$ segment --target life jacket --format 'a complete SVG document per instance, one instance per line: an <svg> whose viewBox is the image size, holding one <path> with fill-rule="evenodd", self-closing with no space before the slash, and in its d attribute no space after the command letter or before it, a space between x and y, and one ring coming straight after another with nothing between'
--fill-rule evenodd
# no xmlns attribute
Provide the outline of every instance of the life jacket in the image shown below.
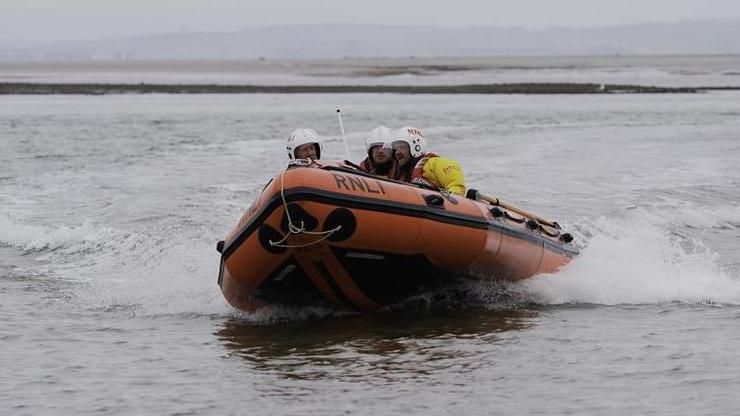
<svg viewBox="0 0 740 416"><path fill-rule="evenodd" d="M361 161L358 165L362 170L368 173L371 173L372 169L372 162L371 162L369 157L366 157L365 159Z"/></svg>
<svg viewBox="0 0 740 416"><path fill-rule="evenodd" d="M397 167L397 163L393 158L387 163L380 165L375 165L369 156L362 161L361 161L359 165L365 172L376 175L380 176L384 176L389 178L393 178L396 176L398 168Z"/></svg>
<svg viewBox="0 0 740 416"><path fill-rule="evenodd" d="M434 157L438 157L438 155L434 153L426 153L418 160L413 169L409 178L408 182L421 185L427 187L434 189L439 189L438 185L433 183L427 179L423 177L424 167L428 160Z"/></svg>

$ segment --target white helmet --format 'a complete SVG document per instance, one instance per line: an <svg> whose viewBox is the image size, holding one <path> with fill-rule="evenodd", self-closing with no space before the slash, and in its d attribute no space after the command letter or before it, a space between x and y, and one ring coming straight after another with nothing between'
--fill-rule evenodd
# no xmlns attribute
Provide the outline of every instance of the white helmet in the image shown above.
<svg viewBox="0 0 740 416"><path fill-rule="evenodd" d="M401 141L406 142L409 146L411 156L415 158L423 156L426 152L426 141L421 130L421 129L413 127L403 127L393 132L392 141Z"/></svg>
<svg viewBox="0 0 740 416"><path fill-rule="evenodd" d="M370 131L365 140L365 148L368 153L373 146L382 145L386 145L386 143L391 143L393 135L391 129L383 125L382 125Z"/></svg>
<svg viewBox="0 0 740 416"><path fill-rule="evenodd" d="M296 160L295 151L299 146L312 143L317 145L317 159L320 159L323 146L318 134L312 129L306 128L301 128L294 130L288 138L286 148L290 162Z"/></svg>

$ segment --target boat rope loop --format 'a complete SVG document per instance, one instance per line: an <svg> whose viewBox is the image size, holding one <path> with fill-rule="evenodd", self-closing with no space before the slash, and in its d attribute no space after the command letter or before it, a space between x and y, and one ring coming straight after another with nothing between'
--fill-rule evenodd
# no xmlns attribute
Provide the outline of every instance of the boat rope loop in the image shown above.
<svg viewBox="0 0 740 416"><path fill-rule="evenodd" d="M284 175L287 168L282 171L280 176L281 180L281 188L280 193L282 202L287 220L288 232L281 240L277 241L268 240L270 245L274 247L291 248L299 248L306 247L317 244L329 238L335 233L341 230L343 226L339 225L331 229L325 231L315 232L306 230L302 219L298 227L293 222L285 195L284 182ZM318 239L304 244L285 244L288 239L291 235L298 235L300 234L320 236ZM299 159L289 164L290 165L306 166L311 163L300 163L306 160Z"/></svg>

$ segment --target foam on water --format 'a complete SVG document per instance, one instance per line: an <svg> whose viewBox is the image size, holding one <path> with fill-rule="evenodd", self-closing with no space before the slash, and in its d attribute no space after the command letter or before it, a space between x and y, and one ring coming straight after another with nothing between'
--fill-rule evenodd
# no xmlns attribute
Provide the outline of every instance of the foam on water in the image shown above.
<svg viewBox="0 0 740 416"><path fill-rule="evenodd" d="M677 207L672 209L670 215L661 217L666 224L684 226L702 229L717 229L740 228L740 207L729 205L703 209L698 209L688 204L681 204Z"/></svg>
<svg viewBox="0 0 740 416"><path fill-rule="evenodd" d="M137 315L206 314L224 314L230 311L223 300L216 284L218 265L218 259L213 245L193 239L168 243L158 248L146 247L120 258L107 258L93 268L97 270L113 266L109 270L91 278L88 285L84 291L83 298L92 307L105 309L122 307Z"/></svg>
<svg viewBox="0 0 740 416"><path fill-rule="evenodd" d="M153 316L187 314L235 316L247 322L268 323L277 321L313 319L343 314L335 310L309 307L305 308L282 306L268 307L254 313L245 313L233 310L224 300L216 283L219 258L213 243L202 239L172 235L165 239L139 233L126 232L107 227L98 227L90 223L73 226L61 224L57 226L35 225L5 215L0 217L0 245L16 249L19 255L35 254L30 262L24 262L26 271L20 270L15 273L36 275L50 282L75 282L72 300L79 308L140 316Z"/></svg>
<svg viewBox="0 0 740 416"><path fill-rule="evenodd" d="M656 304L668 302L724 304L740 305L740 280L722 267L719 256L704 245L701 240L681 232L688 227L699 229L738 227L740 216L737 209L730 206L704 210L686 204L680 207L638 208L618 211L619 215L580 220L573 228L578 241L584 242L581 254L560 272L540 276L515 285L476 282L455 290L457 294L464 293L464 300L440 294L428 294L411 301L411 305L422 303L436 307L450 304L495 307L509 307L524 303L559 304ZM16 248L26 253L41 253L40 259L50 260L56 267L50 272L61 279L83 283L76 289L77 303L84 308L127 312L138 315L203 314L232 315L236 313L224 301L216 284L219 258L212 243L208 239L168 234L166 238L96 226L89 223L73 226L61 224L55 227L28 224L7 216L0 216L0 244ZM314 308L272 307L250 314L237 313L239 318L255 323L309 319L332 316L335 312Z"/></svg>
<svg viewBox="0 0 740 416"><path fill-rule="evenodd" d="M269 305L252 312L233 311L233 315L243 322L253 324L269 324L277 322L294 321L301 321L343 316L350 314L351 312L321 307L309 306Z"/></svg>
<svg viewBox="0 0 740 416"><path fill-rule="evenodd" d="M666 224L676 217L675 213L661 213L635 208L622 218L604 217L585 221L578 228L592 235L578 257L558 273L542 275L520 284L520 289L529 294L538 302L549 304L580 303L612 305L621 304L656 304L668 302L721 304L740 305L740 280L721 267L718 255L705 246L700 240L675 233ZM729 222L736 213L730 210L730 219L719 216L716 210L714 217L698 214L694 217L684 216L685 220L709 226Z"/></svg>
<svg viewBox="0 0 740 416"><path fill-rule="evenodd" d="M27 251L57 251L67 255L92 250L111 237L113 230L108 228L97 228L88 222L77 226L61 225L57 227L25 224L8 216L0 216L0 244L11 246Z"/></svg>
<svg viewBox="0 0 740 416"><path fill-rule="evenodd" d="M174 238L165 240L138 233L131 233L86 223L78 226L61 225L54 227L39 225L29 225L6 216L0 216L0 244L21 250L21 254L37 253L38 264L34 264L29 273L41 270L49 277L81 283L76 288L76 302L80 307L95 309L124 310L147 315L189 313L217 314L229 312L216 286L216 274L218 270L218 258L213 245L200 240ZM41 264L49 264L46 271Z"/></svg>

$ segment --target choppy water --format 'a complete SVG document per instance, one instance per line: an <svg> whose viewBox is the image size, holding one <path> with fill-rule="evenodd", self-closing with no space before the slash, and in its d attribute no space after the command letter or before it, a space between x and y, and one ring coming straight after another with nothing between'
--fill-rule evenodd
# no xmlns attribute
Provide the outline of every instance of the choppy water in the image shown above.
<svg viewBox="0 0 740 416"><path fill-rule="evenodd" d="M0 415L233 414L566 414L731 414L737 411L740 327L740 94L734 92L691 95L546 96L262 95L0 97ZM577 235L583 252L566 270L517 285L470 284L462 298L441 293L417 300L410 308L369 315L337 315L324 310L271 309L252 315L240 315L226 305L216 284L218 257L214 247L283 162L283 139L295 126L313 127L327 136L326 154L343 157L334 108L342 107L354 155L360 158L362 134L380 123L424 127L434 150L461 160L471 185L560 222Z"/></svg>

